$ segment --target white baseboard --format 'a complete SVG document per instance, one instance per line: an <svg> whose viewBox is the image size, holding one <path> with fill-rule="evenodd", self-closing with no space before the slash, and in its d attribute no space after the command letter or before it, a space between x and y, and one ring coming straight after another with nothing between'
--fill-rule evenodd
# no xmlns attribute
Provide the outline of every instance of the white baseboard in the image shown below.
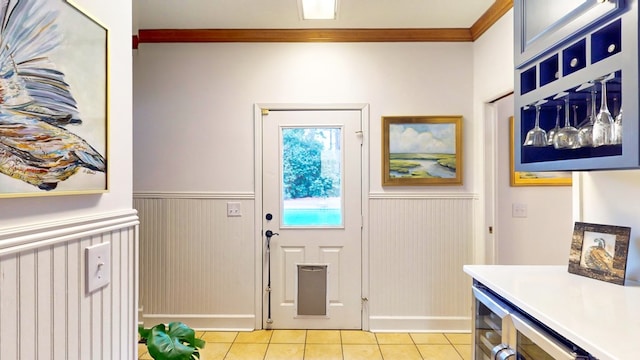
<svg viewBox="0 0 640 360"><path fill-rule="evenodd" d="M471 323L472 319L469 317L419 317L409 316L405 317L399 316L371 316L369 319L370 332L437 332L460 333L471 333Z"/></svg>
<svg viewBox="0 0 640 360"><path fill-rule="evenodd" d="M251 331L255 329L255 317L253 314L239 315L216 315L194 314L143 314L142 317L144 327L148 328L160 323L166 324L170 322L179 321L184 323L195 330L200 331Z"/></svg>

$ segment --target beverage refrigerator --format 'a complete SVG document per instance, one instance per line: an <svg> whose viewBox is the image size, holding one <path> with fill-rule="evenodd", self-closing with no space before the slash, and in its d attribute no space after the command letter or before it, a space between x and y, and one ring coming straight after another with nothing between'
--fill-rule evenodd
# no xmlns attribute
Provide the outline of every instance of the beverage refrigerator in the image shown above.
<svg viewBox="0 0 640 360"><path fill-rule="evenodd" d="M473 360L479 360L577 360L595 360L596 358L524 312L474 279L473 289L474 301L473 324Z"/></svg>

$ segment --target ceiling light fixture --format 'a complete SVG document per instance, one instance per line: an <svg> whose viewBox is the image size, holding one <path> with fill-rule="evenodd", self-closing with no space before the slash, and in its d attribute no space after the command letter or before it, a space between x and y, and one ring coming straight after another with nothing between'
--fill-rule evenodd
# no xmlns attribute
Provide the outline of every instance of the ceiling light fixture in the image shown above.
<svg viewBox="0 0 640 360"><path fill-rule="evenodd" d="M337 0L300 0L302 11L302 20L331 20L336 19L337 9Z"/></svg>

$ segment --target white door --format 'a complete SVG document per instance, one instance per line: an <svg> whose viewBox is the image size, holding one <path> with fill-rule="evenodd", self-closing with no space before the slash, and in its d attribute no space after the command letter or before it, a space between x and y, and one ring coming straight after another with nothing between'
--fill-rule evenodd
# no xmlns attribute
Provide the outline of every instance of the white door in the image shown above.
<svg viewBox="0 0 640 360"><path fill-rule="evenodd" d="M263 113L263 190L263 233L274 232L268 243L265 235L265 255L264 270L266 288L263 305L263 324L264 328L289 329L361 329L361 305L362 183L362 149L361 112L357 110L273 110Z"/></svg>

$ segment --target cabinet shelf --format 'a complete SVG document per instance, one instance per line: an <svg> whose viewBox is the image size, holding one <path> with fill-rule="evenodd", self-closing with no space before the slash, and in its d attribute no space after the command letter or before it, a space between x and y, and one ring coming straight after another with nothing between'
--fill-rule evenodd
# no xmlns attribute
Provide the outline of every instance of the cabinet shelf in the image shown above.
<svg viewBox="0 0 640 360"><path fill-rule="evenodd" d="M516 46L516 54L522 62L515 67L515 119L514 154L516 171L559 171L613 169L627 169L640 167L640 148L638 138L638 54L637 0L605 2L612 7L595 18L573 18L580 26L580 30L559 40L549 34L555 40L547 43L542 39L535 40L548 47L540 47L536 53L526 53L529 58L523 59L525 53ZM622 109L624 115L621 140L594 147L584 143L578 148L565 148L553 145L552 139L546 146L524 146L528 131L534 127L537 107L540 127L548 132L555 128L559 107L561 107L559 127L564 128L567 116L571 126L577 128L591 116L590 93L595 88L596 112L601 110L602 88L599 79L610 77L606 84L606 104L614 119ZM530 1L520 0L514 4L515 11L523 11L536 4ZM524 36L523 22L516 21L516 37ZM595 1L580 1L593 10ZM535 21L535 17L528 16L529 21ZM515 17L527 18L524 14Z"/></svg>

